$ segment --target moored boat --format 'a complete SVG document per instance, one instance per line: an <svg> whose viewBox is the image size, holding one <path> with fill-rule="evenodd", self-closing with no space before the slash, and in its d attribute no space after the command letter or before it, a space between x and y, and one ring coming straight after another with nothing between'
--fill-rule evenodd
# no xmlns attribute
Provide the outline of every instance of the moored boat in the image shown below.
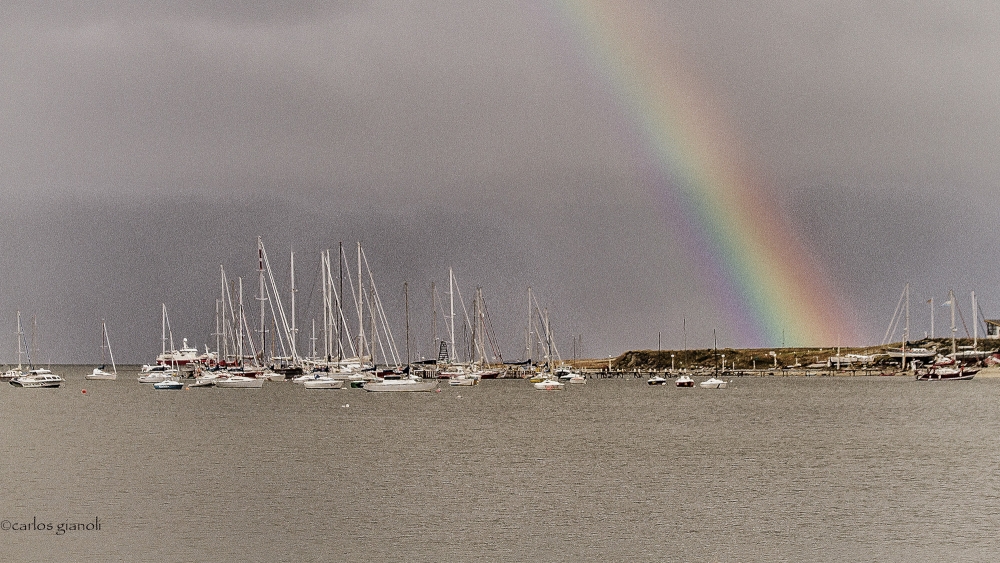
<svg viewBox="0 0 1000 563"><path fill-rule="evenodd" d="M336 379L327 376L323 376L304 381L302 384L305 389L342 389L346 380L340 379Z"/></svg>
<svg viewBox="0 0 1000 563"><path fill-rule="evenodd" d="M921 381L950 381L971 380L979 372L979 368L968 367L961 365L954 365L952 366L933 366L916 376L916 380Z"/></svg>
<svg viewBox="0 0 1000 563"><path fill-rule="evenodd" d="M676 387L693 387L694 383L693 379L686 374L682 374L684 375L679 376L675 382Z"/></svg>
<svg viewBox="0 0 1000 563"><path fill-rule="evenodd" d="M229 375L228 377L222 376L215 380L215 386L221 388L253 388L258 389L262 387L265 380L262 378L250 377L243 375Z"/></svg>
<svg viewBox="0 0 1000 563"><path fill-rule="evenodd" d="M710 379L700 382L699 386L703 388L718 389L723 389L727 388L728 382L714 377L711 377Z"/></svg>
<svg viewBox="0 0 1000 563"><path fill-rule="evenodd" d="M176 375L177 371L166 366L162 365L143 365L141 369L139 377L137 378L140 383L155 383L164 381L173 377Z"/></svg>
<svg viewBox="0 0 1000 563"><path fill-rule="evenodd" d="M153 383L153 388L159 390L178 390L183 388L183 383L179 380L171 378L161 381Z"/></svg>
<svg viewBox="0 0 1000 563"><path fill-rule="evenodd" d="M533 384L533 387L538 390L565 390L565 383L555 378L548 378L541 381Z"/></svg>
<svg viewBox="0 0 1000 563"><path fill-rule="evenodd" d="M55 388L60 386L65 380L61 376L54 374L49 370L40 368L29 371L27 375L16 377L10 380L11 386L26 388Z"/></svg>
<svg viewBox="0 0 1000 563"><path fill-rule="evenodd" d="M435 380L424 380L412 377L385 377L380 380L365 382L362 387L367 391L374 392L419 392L432 391L438 388L438 382Z"/></svg>

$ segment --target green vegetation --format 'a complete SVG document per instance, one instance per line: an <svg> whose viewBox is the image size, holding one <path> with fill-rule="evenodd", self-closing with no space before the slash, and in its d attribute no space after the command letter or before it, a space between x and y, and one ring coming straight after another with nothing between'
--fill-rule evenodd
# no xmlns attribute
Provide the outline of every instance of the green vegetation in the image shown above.
<svg viewBox="0 0 1000 563"><path fill-rule="evenodd" d="M726 369L764 369L775 366L779 368L808 365L814 363L825 363L830 357L838 355L838 347L820 348L781 348L735 349L730 348L681 350L640 350L628 351L610 360L612 370L670 370L672 360L674 369L703 367L708 368L721 367L724 355ZM897 342L886 346L852 347L840 347L839 355L855 354L875 357L874 366L889 361L886 350L900 347L901 343ZM951 351L951 339L938 338L910 342L907 347L937 348L942 355ZM572 362L576 368L591 369L606 369L610 363L608 359L591 359ZM980 340L978 346L980 350L996 350L995 340ZM972 339L956 339L957 347L972 347Z"/></svg>

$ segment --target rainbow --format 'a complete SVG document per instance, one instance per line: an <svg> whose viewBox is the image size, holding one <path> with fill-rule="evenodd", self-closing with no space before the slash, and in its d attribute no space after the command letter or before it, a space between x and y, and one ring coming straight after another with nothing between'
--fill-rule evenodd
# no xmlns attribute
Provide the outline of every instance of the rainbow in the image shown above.
<svg viewBox="0 0 1000 563"><path fill-rule="evenodd" d="M665 207L681 209L688 225L671 233L691 257L728 323L729 341L741 346L827 346L857 344L859 336L853 315L834 291L827 275L791 225L779 212L726 127L726 122L698 81L672 54L672 50L652 29L653 14L646 13L635 4L608 0L555 0L556 18L569 31L591 65L626 112L658 172L655 195Z"/></svg>

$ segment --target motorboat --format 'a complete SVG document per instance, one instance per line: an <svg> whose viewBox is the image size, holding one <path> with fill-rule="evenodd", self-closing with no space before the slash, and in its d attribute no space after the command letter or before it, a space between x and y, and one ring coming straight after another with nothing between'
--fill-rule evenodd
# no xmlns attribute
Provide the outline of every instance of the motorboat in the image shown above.
<svg viewBox="0 0 1000 563"><path fill-rule="evenodd" d="M472 386L478 384L479 379L466 374L462 374L449 378L449 386Z"/></svg>
<svg viewBox="0 0 1000 563"><path fill-rule="evenodd" d="M143 365L138 378L139 383L155 383L164 381L170 379L176 375L177 371L164 365Z"/></svg>
<svg viewBox="0 0 1000 563"><path fill-rule="evenodd" d="M153 388L159 390L178 390L183 388L184 384L179 380L171 378L161 381L153 383Z"/></svg>
<svg viewBox="0 0 1000 563"><path fill-rule="evenodd" d="M60 386L66 380L59 375L55 374L48 370L40 368L29 371L27 375L16 377L10 380L10 385L25 388L55 388Z"/></svg>
<svg viewBox="0 0 1000 563"><path fill-rule="evenodd" d="M565 390L565 383L555 378L549 378L542 381L533 384L534 388L538 390Z"/></svg>
<svg viewBox="0 0 1000 563"><path fill-rule="evenodd" d="M579 373L575 371L569 366L564 365L557 367L555 374L558 379L562 381L576 384L585 383L586 381L584 377Z"/></svg>
<svg viewBox="0 0 1000 563"><path fill-rule="evenodd" d="M668 381L668 379L660 375L652 375L647 381L647 385L665 385Z"/></svg>
<svg viewBox="0 0 1000 563"><path fill-rule="evenodd" d="M265 380L262 378L250 377L243 375L229 375L228 377L222 376L215 380L215 386L221 388L253 388L258 389L262 387Z"/></svg>
<svg viewBox="0 0 1000 563"><path fill-rule="evenodd" d="M22 377L26 375L22 368L20 366L6 371L0 374L0 380L12 380L16 378Z"/></svg>
<svg viewBox="0 0 1000 563"><path fill-rule="evenodd" d="M676 387L694 387L694 382L692 378L686 374L684 374L679 376L675 382Z"/></svg>
<svg viewBox="0 0 1000 563"><path fill-rule="evenodd" d="M438 388L438 381L434 380L424 380L420 378L412 377L388 376L375 381L364 382L363 387L366 391L377 392L415 392L432 391Z"/></svg>
<svg viewBox="0 0 1000 563"><path fill-rule="evenodd" d="M302 383L303 387L307 389L339 389L343 388L345 381L341 379L336 379L327 376L323 376L307 380Z"/></svg>
<svg viewBox="0 0 1000 563"><path fill-rule="evenodd" d="M703 388L714 389L723 389L727 388L728 383L726 381L713 377L709 379L701 382L700 381L699 386Z"/></svg>

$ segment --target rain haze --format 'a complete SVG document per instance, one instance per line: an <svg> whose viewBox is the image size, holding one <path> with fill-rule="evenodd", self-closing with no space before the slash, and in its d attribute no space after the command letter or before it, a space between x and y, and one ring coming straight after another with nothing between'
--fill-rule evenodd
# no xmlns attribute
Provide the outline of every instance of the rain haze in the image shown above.
<svg viewBox="0 0 1000 563"><path fill-rule="evenodd" d="M319 255L342 242L351 261L361 241L399 343L405 326L403 282L407 282L413 357L431 355L431 282L446 303L450 267L468 304L481 286L505 360L524 358L528 286L549 315L561 356L607 357L632 349L711 347L717 330L719 347L774 346L726 331L730 324L699 272L678 265L697 251L677 243L670 230L689 218L662 205L653 164L631 117L593 66L555 2L506 2L112 2L85 3L10 2L4 8L0 90L3 265L0 277L0 363L16 362L15 315L37 319L38 361L89 363L98 360L103 317L120 362L150 362L160 350L160 304L167 306L175 339L215 348L215 307L222 265L230 278L243 277L251 309L257 282L256 236L262 236L282 292L289 290L289 252L295 250L299 347L307 348L310 320L320 318ZM649 24L700 83L699 93L722 116L741 159L762 178L786 229L795 231L850 305L861 341L825 344L880 344L905 282L912 290L911 335L930 331L927 299L943 302L952 288L971 323L971 290L988 318L1000 317L996 247L1000 73L997 51L1000 7L992 2L836 2L642 2ZM942 309L936 331L947 332Z"/></svg>

